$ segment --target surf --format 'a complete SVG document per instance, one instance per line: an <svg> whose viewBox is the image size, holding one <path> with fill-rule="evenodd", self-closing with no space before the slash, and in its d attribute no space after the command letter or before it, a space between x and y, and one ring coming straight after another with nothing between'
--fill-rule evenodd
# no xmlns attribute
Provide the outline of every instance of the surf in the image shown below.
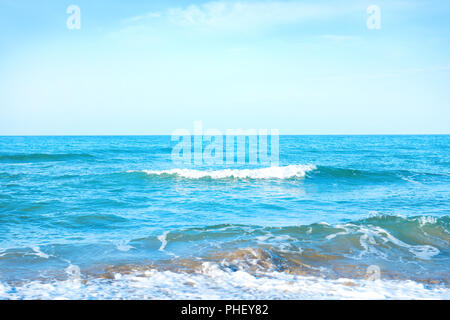
<svg viewBox="0 0 450 320"><path fill-rule="evenodd" d="M233 178L236 179L278 179L301 178L305 177L306 174L316 169L316 165L289 165L282 167L271 167L255 169L234 169L210 170L182 169L178 168L166 170L142 170L142 172L148 175L159 176L175 176L190 179L200 179L204 178L219 179Z"/></svg>

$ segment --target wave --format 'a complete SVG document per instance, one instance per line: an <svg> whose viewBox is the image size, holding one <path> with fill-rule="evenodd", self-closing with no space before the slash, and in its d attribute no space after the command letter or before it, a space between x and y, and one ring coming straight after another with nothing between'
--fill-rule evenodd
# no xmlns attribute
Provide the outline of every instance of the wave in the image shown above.
<svg viewBox="0 0 450 320"><path fill-rule="evenodd" d="M277 227L271 227L240 225L216 225L205 227L166 231L162 236L137 239L129 241L135 248L162 249L169 256L187 257L182 244L189 243L195 253L191 259L214 262L227 261L234 265L254 267L253 259L260 268L260 271L274 270L291 272L298 270L312 272L319 269L328 276L337 274L341 276L346 274L346 270L338 270L343 265L361 265L370 261L384 264L384 273L389 269L397 273L396 277L415 280L423 278L423 274L417 272L417 264L426 261L434 265L437 270L445 270L450 246L450 218L426 216L405 218L396 216L379 216L332 225L324 223L316 223L308 225ZM263 249L266 254L259 254L257 259L248 258L252 256L239 253L231 259L228 251L233 248L237 250L243 246L257 250ZM428 277L440 281L447 276L439 274L440 271ZM232 262L239 255L240 265Z"/></svg>
<svg viewBox="0 0 450 320"><path fill-rule="evenodd" d="M253 169L226 169L216 170L208 169L202 170L198 169L178 168L163 170L131 170L126 173L144 173L149 176L176 177L188 179L255 179L288 179L297 178L324 179L340 180L358 183L358 181L366 183L370 182L374 183L401 182L415 183L428 182L437 177L448 176L442 173L419 172L404 170L378 170L370 171L347 168L343 168L310 164L298 164L296 165L278 166Z"/></svg>
<svg viewBox="0 0 450 320"><path fill-rule="evenodd" d="M42 281L32 281L16 284L0 283L0 299L111 299L244 299L248 300L259 299L399 299L450 299L450 289L442 286L434 287L429 287L413 281L348 279L342 278L333 280L278 272L269 272L262 274L253 274L248 272L223 269L220 265L212 263L202 263L199 272L191 273L167 270L164 271L149 267L143 270L125 274L117 270L108 277L89 277L83 271L76 267L67 270L66 280Z"/></svg>
<svg viewBox="0 0 450 320"><path fill-rule="evenodd" d="M378 215L363 219L333 225L322 223L296 226L274 227L223 224L204 227L167 230L161 234L114 244L101 250L111 263L102 267L85 265L73 278L66 268L62 274L39 282L33 278L16 282L0 282L0 299L61 297L73 299L117 298L138 299L143 297L168 298L167 291L158 288L169 288L171 297L200 299L215 296L241 298L322 299L362 297L367 298L450 298L447 267L448 261L450 218L428 216L408 217ZM40 262L49 258L62 260L62 252L86 250L80 247L73 251L67 245L28 248L20 251L8 250L0 255L3 260L35 257ZM147 257L144 262L114 263L113 255L127 256L132 248L133 253ZM372 267L379 267L380 281L372 281ZM423 272L417 261L426 261L431 272ZM150 256L148 250L155 252L162 258L148 260ZM68 280L61 280L67 272ZM184 252L189 243L189 253Z"/></svg>
<svg viewBox="0 0 450 320"><path fill-rule="evenodd" d="M179 169L179 168L167 170L144 170L140 171L149 175L164 176L174 176L191 179L200 179L204 178L219 179L233 178L238 179L279 179L300 178L305 177L306 173L315 170L317 166L311 165L288 165L290 166L278 167L273 167L254 169L234 169L212 170ZM136 171L128 171L132 173Z"/></svg>

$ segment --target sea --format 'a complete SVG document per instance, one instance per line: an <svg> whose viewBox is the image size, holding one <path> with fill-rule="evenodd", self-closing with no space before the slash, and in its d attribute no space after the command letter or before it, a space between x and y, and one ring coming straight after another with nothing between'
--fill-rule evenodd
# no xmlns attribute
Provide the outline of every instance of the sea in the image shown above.
<svg viewBox="0 0 450 320"><path fill-rule="evenodd" d="M170 136L0 136L0 299L450 299L450 135L293 136L281 135L279 139L279 162L276 167L253 164L175 164L172 155L174 144Z"/></svg>

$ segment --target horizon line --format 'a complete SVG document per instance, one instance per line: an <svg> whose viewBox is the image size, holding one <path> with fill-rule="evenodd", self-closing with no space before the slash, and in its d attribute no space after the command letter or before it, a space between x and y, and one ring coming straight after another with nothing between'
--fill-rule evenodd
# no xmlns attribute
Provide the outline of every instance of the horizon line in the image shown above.
<svg viewBox="0 0 450 320"><path fill-rule="evenodd" d="M133 137L158 136L162 137L167 136L172 136L172 134L6 134L6 135L0 133L0 137ZM279 134L279 136L443 136L450 135L450 133L358 133L352 134L348 133L337 134L333 133L327 134L322 134ZM198 135L190 134L190 136L196 136ZM226 137L226 134L221 135ZM240 135L232 135L235 136L242 136ZM205 134L200 136L206 136Z"/></svg>

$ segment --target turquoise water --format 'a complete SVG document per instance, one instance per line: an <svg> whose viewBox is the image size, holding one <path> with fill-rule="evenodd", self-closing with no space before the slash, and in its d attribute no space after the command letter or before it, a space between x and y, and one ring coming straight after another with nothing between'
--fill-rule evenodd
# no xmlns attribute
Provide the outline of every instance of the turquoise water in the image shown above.
<svg viewBox="0 0 450 320"><path fill-rule="evenodd" d="M133 137L0 137L0 299L40 298L295 298L395 298L426 297L449 298L450 246L450 136L280 136L280 168L262 169L247 165L178 167L171 160L172 143L169 136L139 136ZM373 281L368 270L375 267L380 280Z"/></svg>

